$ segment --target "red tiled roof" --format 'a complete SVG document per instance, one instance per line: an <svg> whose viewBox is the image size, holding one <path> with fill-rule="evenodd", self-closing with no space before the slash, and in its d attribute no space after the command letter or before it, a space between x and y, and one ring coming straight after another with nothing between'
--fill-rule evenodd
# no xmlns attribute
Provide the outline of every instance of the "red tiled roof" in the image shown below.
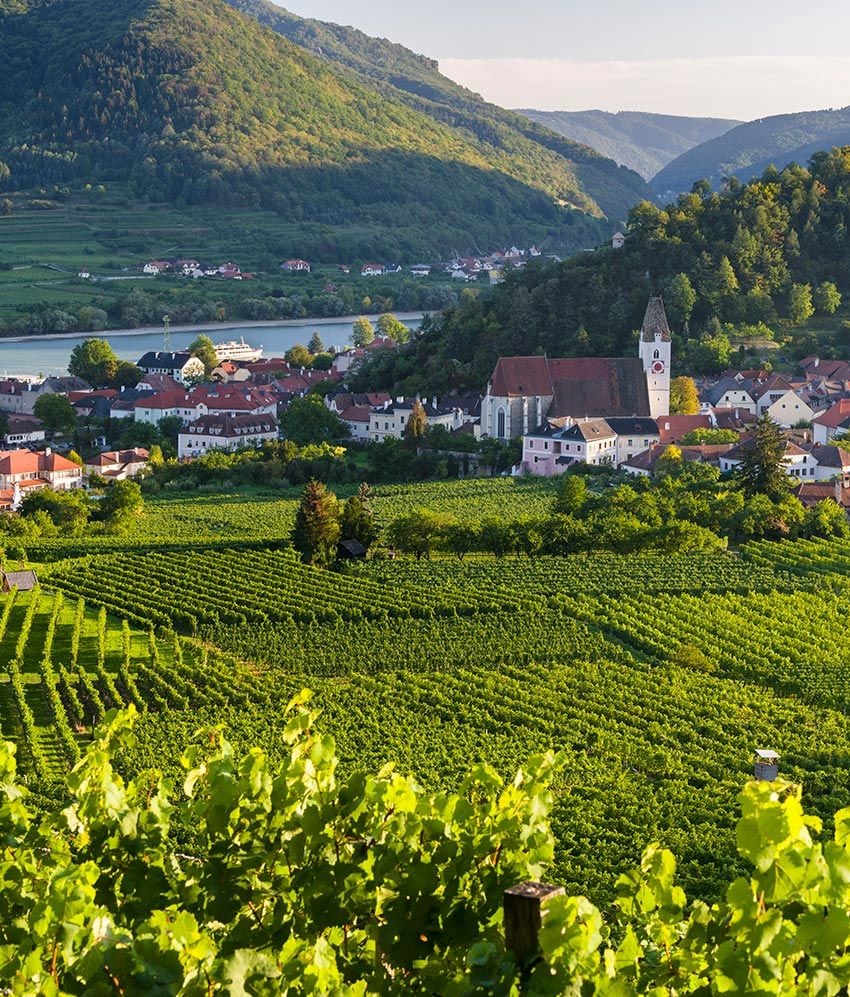
<svg viewBox="0 0 850 997"><path fill-rule="evenodd" d="M661 444L676 442L689 432L699 429L711 429L711 419L706 415L690 415L674 414L667 416L660 416L657 420Z"/></svg>
<svg viewBox="0 0 850 997"><path fill-rule="evenodd" d="M490 393L498 397L509 397L515 395L529 395L552 396L554 392L549 364L546 357L538 356L529 357L500 357L497 362L491 379L492 385Z"/></svg>
<svg viewBox="0 0 850 997"><path fill-rule="evenodd" d="M79 470L79 466L57 453L35 452L24 450L0 452L0 474L6 475L45 471Z"/></svg>
<svg viewBox="0 0 850 997"><path fill-rule="evenodd" d="M846 419L850 418L850 399L840 399L825 412L817 416L813 421L829 428L838 428Z"/></svg>

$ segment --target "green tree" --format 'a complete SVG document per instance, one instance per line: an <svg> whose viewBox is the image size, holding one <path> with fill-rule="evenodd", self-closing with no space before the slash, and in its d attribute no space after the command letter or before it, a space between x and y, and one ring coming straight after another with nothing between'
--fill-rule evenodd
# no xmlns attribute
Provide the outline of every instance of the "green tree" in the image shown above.
<svg viewBox="0 0 850 997"><path fill-rule="evenodd" d="M813 304L815 308L820 314L833 315L841 305L842 297L835 283L828 281L824 281L817 285L813 293Z"/></svg>
<svg viewBox="0 0 850 997"><path fill-rule="evenodd" d="M205 375L208 377L211 372L218 364L218 358L213 341L210 337L204 334L199 334L189 346L188 350L191 355L198 358L203 362Z"/></svg>
<svg viewBox="0 0 850 997"><path fill-rule="evenodd" d="M673 379L670 386L670 410L672 414L692 415L699 413L699 397L694 379L686 376L680 376Z"/></svg>
<svg viewBox="0 0 850 997"><path fill-rule="evenodd" d="M291 536L293 547L298 551L305 562L322 567L326 567L335 561L340 537L340 512L337 497L321 482L312 479L305 487L296 515L294 527Z"/></svg>
<svg viewBox="0 0 850 997"><path fill-rule="evenodd" d="M124 388L135 388L144 376L143 371L135 364L127 361L119 360L112 382L112 387L117 389Z"/></svg>
<svg viewBox="0 0 850 997"><path fill-rule="evenodd" d="M585 478L579 475L567 473L561 476L558 482L553 511L558 515L575 516L580 516L588 501L588 490Z"/></svg>
<svg viewBox="0 0 850 997"><path fill-rule="evenodd" d="M100 388L110 385L115 376L119 360L109 342L103 339L89 338L79 344L72 350L68 366L69 373L82 379L95 388Z"/></svg>
<svg viewBox="0 0 850 997"><path fill-rule="evenodd" d="M357 493L349 498L345 503L342 514L340 528L340 540L357 540L368 550L376 540L379 531L373 506L374 495L369 485L364 482L360 486Z"/></svg>
<svg viewBox="0 0 850 997"><path fill-rule="evenodd" d="M734 430L728 429L706 428L697 428L683 435L680 440L681 445L695 445L706 444L710 445L721 444L734 444L740 440L740 434Z"/></svg>
<svg viewBox="0 0 850 997"><path fill-rule="evenodd" d="M764 495L771 499L777 499L787 494L789 486L784 461L786 442L780 428L765 411L754 425L751 438L741 448L741 461L739 471L745 493L749 496Z"/></svg>
<svg viewBox="0 0 850 997"><path fill-rule="evenodd" d="M8 217L12 214L14 207L13 202L8 198L0 199L0 216L4 216Z"/></svg>
<svg viewBox="0 0 850 997"><path fill-rule="evenodd" d="M686 273L678 273L671 277L664 285L664 302L669 321L674 328L682 328L690 319L697 301L697 293Z"/></svg>
<svg viewBox="0 0 850 997"><path fill-rule="evenodd" d="M137 482L130 480L119 480L110 485L107 489L100 503L99 510L104 521L114 530L121 530L130 526L133 520L142 515L144 511L144 501L141 488Z"/></svg>
<svg viewBox="0 0 850 997"><path fill-rule="evenodd" d="M413 449L416 449L420 443L424 440L428 430L428 425L427 416L424 407L419 399L415 399L412 405L410 415L404 429L404 435L405 439Z"/></svg>
<svg viewBox="0 0 850 997"><path fill-rule="evenodd" d="M60 394L42 394L36 399L33 409L33 414L42 421L45 431L51 438L58 434L68 434L74 431L76 423L76 413L67 396Z"/></svg>
<svg viewBox="0 0 850 997"><path fill-rule="evenodd" d="M325 347L321 336L318 331L314 331L308 343L308 349L309 353L315 356L316 355L324 353Z"/></svg>
<svg viewBox="0 0 850 997"><path fill-rule="evenodd" d="M363 347L371 343L375 335L374 329L370 320L363 316L354 321L352 329L351 340L353 346L358 348Z"/></svg>
<svg viewBox="0 0 850 997"><path fill-rule="evenodd" d="M390 524L387 532L389 544L401 552L414 554L418 560L424 557L429 558L432 552L438 548L444 540L446 530L455 523L454 517L423 508L417 508L406 514L396 517Z"/></svg>
<svg viewBox="0 0 850 997"><path fill-rule="evenodd" d="M287 363L294 367L307 368L311 366L313 357L308 349L302 343L297 343L285 352L285 359Z"/></svg>
<svg viewBox="0 0 850 997"><path fill-rule="evenodd" d="M347 435L347 429L337 414L329 409L319 395L309 394L302 397L293 399L281 417L280 426L283 437L299 446L322 443L343 438Z"/></svg>
<svg viewBox="0 0 850 997"><path fill-rule="evenodd" d="M810 284L794 284L791 288L789 296L789 316L794 325L803 325L814 313L814 307L812 297L812 289Z"/></svg>
<svg viewBox="0 0 850 997"><path fill-rule="evenodd" d="M9 431L9 419L7 413L4 411L0 411L0 440L5 439Z"/></svg>
<svg viewBox="0 0 850 997"><path fill-rule="evenodd" d="M23 500L20 510L22 516L29 518L45 514L53 525L61 530L63 534L78 534L84 529L90 517L90 503L85 492L79 489L67 491L55 491L47 487L30 493Z"/></svg>
<svg viewBox="0 0 850 997"><path fill-rule="evenodd" d="M379 316L377 320L377 332L381 336L390 338L401 344L408 342L410 337L410 329L393 314L386 313Z"/></svg>

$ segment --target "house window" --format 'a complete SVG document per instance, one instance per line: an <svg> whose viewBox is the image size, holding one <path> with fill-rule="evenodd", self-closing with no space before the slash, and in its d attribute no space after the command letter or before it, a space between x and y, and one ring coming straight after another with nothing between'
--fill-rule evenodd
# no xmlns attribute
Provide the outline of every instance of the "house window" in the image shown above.
<svg viewBox="0 0 850 997"><path fill-rule="evenodd" d="M660 353L658 349L655 349L653 355L653 359L656 360L660 359Z"/></svg>
<svg viewBox="0 0 850 997"><path fill-rule="evenodd" d="M549 447L548 441L546 442L544 442L544 449L548 451Z"/></svg>
<svg viewBox="0 0 850 997"><path fill-rule="evenodd" d="M504 408L500 407L497 412L497 436L500 438L504 438L506 434L506 416Z"/></svg>
<svg viewBox="0 0 850 997"><path fill-rule="evenodd" d="M532 449L534 448L534 442L535 441L531 440L529 442L529 448Z"/></svg>

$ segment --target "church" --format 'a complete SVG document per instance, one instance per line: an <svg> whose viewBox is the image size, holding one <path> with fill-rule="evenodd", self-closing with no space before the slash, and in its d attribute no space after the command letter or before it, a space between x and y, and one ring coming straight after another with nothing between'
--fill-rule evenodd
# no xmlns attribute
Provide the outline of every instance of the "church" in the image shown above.
<svg viewBox="0 0 850 997"><path fill-rule="evenodd" d="M641 330L637 358L596 358L501 357L497 362L482 403L481 435L505 440L525 436L547 426L562 430L588 419L628 418L655 419L669 414L671 346L671 336L662 298L654 297L649 300Z"/></svg>

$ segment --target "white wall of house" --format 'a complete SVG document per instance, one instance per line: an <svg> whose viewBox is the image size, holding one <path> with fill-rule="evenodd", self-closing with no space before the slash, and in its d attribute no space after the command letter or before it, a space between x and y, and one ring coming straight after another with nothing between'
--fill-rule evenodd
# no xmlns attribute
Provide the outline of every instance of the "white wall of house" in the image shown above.
<svg viewBox="0 0 850 997"><path fill-rule="evenodd" d="M731 389L726 391L723 395L717 402L713 403L713 408L736 408L753 414L757 414L757 404L748 391L739 389Z"/></svg>
<svg viewBox="0 0 850 997"><path fill-rule="evenodd" d="M278 430L274 431L242 434L226 437L212 433L208 434L196 433L179 433L178 438L178 458L196 457L212 450L222 450L230 452L245 448L255 448L261 446L264 442L278 439Z"/></svg>
<svg viewBox="0 0 850 997"><path fill-rule="evenodd" d="M768 392L759 399L758 415L767 412L771 419L779 425L785 428L793 426L801 421L810 422L815 415L814 410L793 390L784 391Z"/></svg>

